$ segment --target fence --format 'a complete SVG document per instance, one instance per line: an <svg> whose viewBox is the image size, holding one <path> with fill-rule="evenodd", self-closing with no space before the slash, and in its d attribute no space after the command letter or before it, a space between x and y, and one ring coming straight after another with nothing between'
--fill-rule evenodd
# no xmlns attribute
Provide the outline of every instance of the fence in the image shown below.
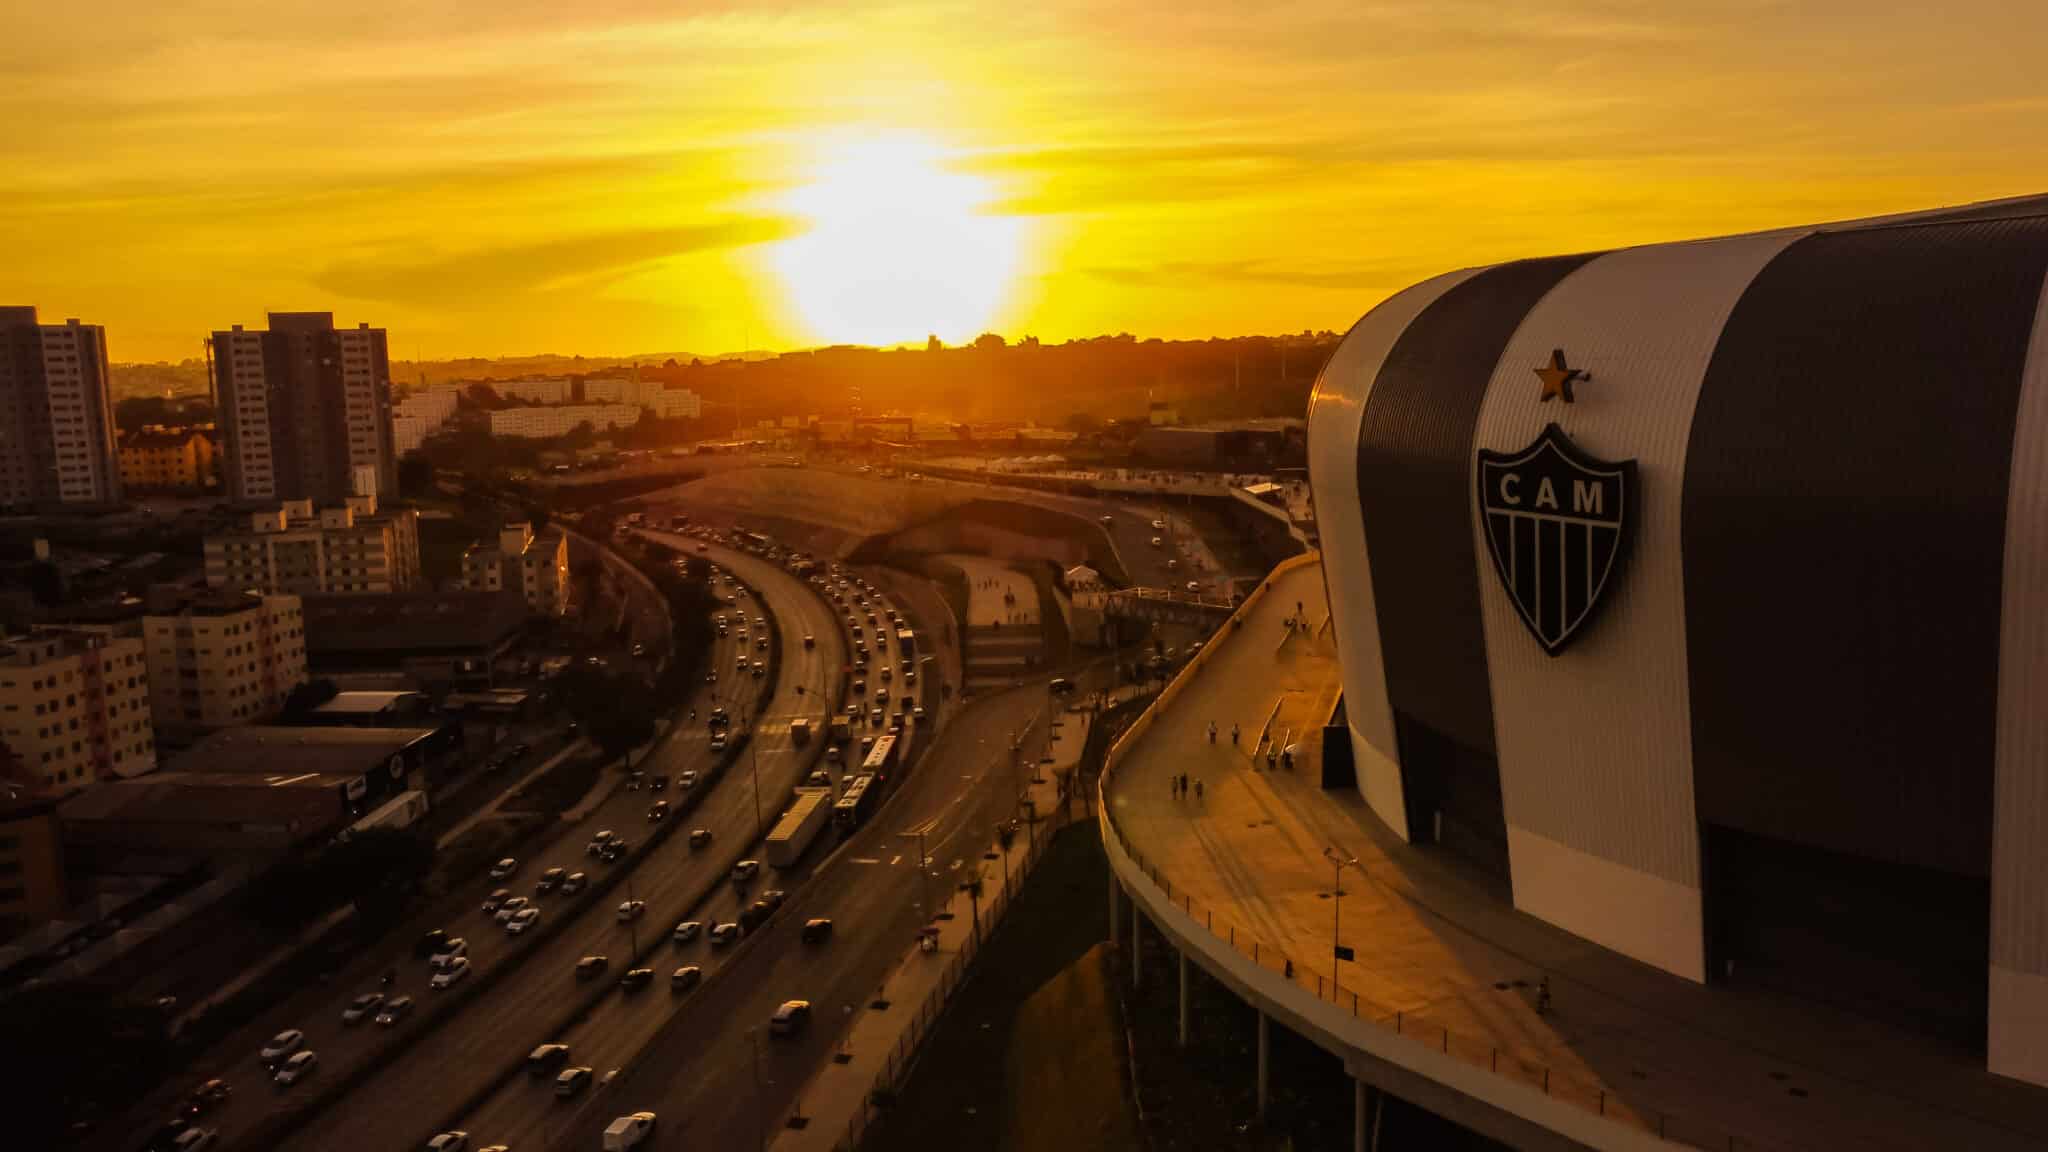
<svg viewBox="0 0 2048 1152"><path fill-rule="evenodd" d="M864 1101L832 1148L849 1152L858 1149L872 1122L870 1112L877 1099L892 1094L913 1066L920 1045L943 1014L946 1003L968 974L983 942L994 931L1042 853L1050 836L1067 822L1067 805L1056 804L1052 813L1022 825L1027 835L1020 867L1006 867L1003 883L993 889L979 910L979 931L968 933L943 970L938 981L916 1009L869 1086Z"/></svg>
<svg viewBox="0 0 2048 1152"><path fill-rule="evenodd" d="M1669 1141L1718 1152L1789 1152L1799 1146L1738 1135L1698 1117L1634 1105L1578 1071L1549 1065L1529 1050L1501 1047L1491 1038L1460 1034L1423 1016L1392 1008L1341 988L1333 966L1321 969L1294 956L1240 924L1182 892L1176 898L1171 879L1130 843L1108 798L1112 776L1158 714L1164 713L1212 652L1229 640L1279 576L1315 559L1309 555L1279 566L1246 600L1226 625L1107 752L1098 784L1098 818L1114 869L1119 853L1154 887L1165 904L1269 977L1279 977L1356 1022L1368 1024L1434 1052L1616 1124ZM1125 875L1124 885L1131 898L1151 905L1155 920L1160 909ZM1354 1046L1334 1029L1323 1028L1340 1043ZM1304 1014L1311 1027L1323 1027L1325 1020Z"/></svg>

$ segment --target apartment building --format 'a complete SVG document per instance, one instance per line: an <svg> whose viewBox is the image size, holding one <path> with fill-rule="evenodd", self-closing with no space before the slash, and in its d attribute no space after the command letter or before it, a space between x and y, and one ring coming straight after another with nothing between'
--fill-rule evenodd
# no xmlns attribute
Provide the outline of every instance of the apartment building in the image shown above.
<svg viewBox="0 0 2048 1152"><path fill-rule="evenodd" d="M155 739L150 713L144 642L138 636L118 634L110 628L42 628L0 644L0 738L14 758L8 774L29 787L56 793L77 791L105 778L138 776L155 768Z"/></svg>
<svg viewBox="0 0 2048 1152"><path fill-rule="evenodd" d="M0 307L0 505L37 502L108 503L121 499L121 479L116 461L113 414L104 328L70 319L61 325L41 325L35 307Z"/></svg>
<svg viewBox="0 0 2048 1152"><path fill-rule="evenodd" d="M666 389L658 382L635 379L605 379L586 379L582 386L582 399L587 404L621 404L651 409L659 419L693 418L701 417L701 400L691 389Z"/></svg>
<svg viewBox="0 0 2048 1152"><path fill-rule="evenodd" d="M121 439L119 443L119 471L124 490L203 490L217 483L216 451L212 438L201 429L151 427Z"/></svg>
<svg viewBox="0 0 2048 1152"><path fill-rule="evenodd" d="M382 509L375 494L358 494L338 506L316 509L311 500L287 501L273 509L251 514L247 530L209 535L204 543L206 581L209 587L297 595L329 593L378 594L412 590L421 585L417 512L410 509Z"/></svg>
<svg viewBox="0 0 2048 1152"><path fill-rule="evenodd" d="M564 436L586 423L596 432L635 425L643 414L640 406L627 404L586 404L537 407L521 407L497 410L490 413L491 431L494 436L509 436L529 438L548 438Z"/></svg>
<svg viewBox="0 0 2048 1152"><path fill-rule="evenodd" d="M568 403L572 398L572 386L570 381L564 378L491 381L485 383L502 399L533 405L558 405Z"/></svg>
<svg viewBox="0 0 2048 1152"><path fill-rule="evenodd" d="M336 330L331 312L270 313L268 331L246 331L239 325L212 334L212 368L218 401L226 495L237 501L303 500L340 501L359 490L356 476L365 468L375 479L373 494L395 494L397 489L386 331L368 326Z"/></svg>
<svg viewBox="0 0 2048 1152"><path fill-rule="evenodd" d="M463 584L470 591L512 591L522 596L530 616L559 617L567 612L570 577L567 538L562 532L550 529L536 534L529 523L521 522L501 528L496 545L474 544L463 556Z"/></svg>
<svg viewBox="0 0 2048 1152"><path fill-rule="evenodd" d="M299 596L223 591L153 605L143 620L151 715L155 728L168 739L187 738L214 729L262 721L278 713L292 689L306 679L307 664L304 615Z"/></svg>

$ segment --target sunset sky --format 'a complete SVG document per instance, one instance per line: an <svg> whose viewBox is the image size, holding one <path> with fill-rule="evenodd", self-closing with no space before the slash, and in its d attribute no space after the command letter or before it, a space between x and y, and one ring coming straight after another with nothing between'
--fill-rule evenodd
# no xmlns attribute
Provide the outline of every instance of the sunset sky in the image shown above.
<svg viewBox="0 0 2048 1152"><path fill-rule="evenodd" d="M1388 292L1432 273L1477 262L2048 191L2048 5L2035 0L1959 0L1938 6L1870 0L1557 0L1516 4L1411 0L1195 5L1155 2L714 5L644 0L263 0L0 3L0 300L106 325L117 361L198 356L204 332L277 309L324 309L391 329L394 358L569 352L606 354L970 337L983 328L1052 340L1118 331L1171 338L1344 327Z"/></svg>

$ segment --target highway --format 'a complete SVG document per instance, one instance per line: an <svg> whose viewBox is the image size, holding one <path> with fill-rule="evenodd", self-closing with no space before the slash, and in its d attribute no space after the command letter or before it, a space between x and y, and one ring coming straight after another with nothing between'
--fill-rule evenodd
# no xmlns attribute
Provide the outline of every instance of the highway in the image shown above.
<svg viewBox="0 0 2048 1152"><path fill-rule="evenodd" d="M713 831L711 846L693 852L682 832L648 849L646 807L659 795L678 802L676 787L663 794L620 789L558 841L552 852L524 863L511 888L527 894L543 869L556 865L597 874L608 866L583 853L587 840L600 829L613 829L639 843L628 880L602 901L586 899L565 913L574 920L501 979L495 987L378 1070L280 1145L301 1150L417 1147L466 1100L489 1088L502 1068L519 1059L586 995L615 989L636 938L644 945L660 936L749 849L760 820L772 821L818 745L796 750L788 735L788 720L803 713L821 722L844 657L832 615L812 591L780 569L740 553L690 548L691 556L715 561L758 589L784 634L769 712L756 727L757 751L743 754L690 816L676 822ZM673 733L639 766L651 774L707 769L713 761L702 719ZM716 661L718 699L738 717L748 714L759 682L734 673L737 652L722 643ZM483 922L480 914L449 928L469 938L484 963L522 947L522 942ZM577 983L572 969L585 954L608 954L611 968L592 984ZM646 916L632 926L618 922L614 907L629 896L646 902ZM403 991L424 996L425 968L415 962L406 968ZM748 762L757 753L761 795L757 805ZM341 1031L336 1014L316 1023L323 1032ZM560 898L542 898L543 916L556 913ZM806 632L817 637L815 650L801 644ZM329 1041L316 1034L315 1048Z"/></svg>
<svg viewBox="0 0 2048 1152"><path fill-rule="evenodd" d="M1016 792L1008 735L1031 725L1025 768L1035 759L1044 729L1032 723L1046 708L1045 678L977 701L960 710L878 814L844 844L808 885L793 891L789 903L770 925L745 941L688 999L688 1007L610 1083L558 1104L545 1098L549 1085L523 1086L555 1114L542 1147L566 1151L596 1148L604 1126L617 1116L645 1108L659 1114L663 1146L731 1150L756 1148L763 1124L778 1124L799 1088L828 1055L856 1011L867 1011L882 979L912 945L924 918L916 839L903 833L923 830L932 865L931 889L934 900L979 862L999 823L1013 815ZM768 1038L764 1025L779 1003L793 997L812 1001L816 1016L806 1034L794 1039ZM812 916L834 920L834 936L821 946L802 943L798 930ZM672 950L670 963L703 963L701 944ZM495 1131L472 1129L473 1136L500 1139ZM643 995L667 998L665 987Z"/></svg>

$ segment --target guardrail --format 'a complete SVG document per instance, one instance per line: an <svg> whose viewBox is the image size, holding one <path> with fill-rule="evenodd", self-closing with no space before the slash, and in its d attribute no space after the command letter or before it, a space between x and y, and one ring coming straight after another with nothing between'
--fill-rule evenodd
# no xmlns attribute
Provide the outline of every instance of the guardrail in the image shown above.
<svg viewBox="0 0 2048 1152"><path fill-rule="evenodd" d="M1283 574L1320 559L1309 553L1282 563L1251 593L1226 625L1180 672L1107 753L1097 787L1097 819L1116 870L1119 856L1138 876L1122 875L1129 898L1151 905L1154 921L1160 921L1161 904L1187 926L1226 946L1244 971L1233 973L1246 988L1258 985L1311 993L1320 1010L1298 1012L1308 1026L1321 1031L1339 1046L1358 1049L1371 1035L1347 1038L1338 1026L1346 1021L1416 1045L1412 1051L1369 1052L1395 1061L1456 1089L1461 1076L1446 1061L1481 1072L1545 1101L1555 1101L1615 1126L1624 1146L1645 1136L1718 1152L1789 1152L1798 1146L1738 1134L1699 1117L1635 1105L1575 1071L1550 1065L1521 1050L1501 1047L1490 1038L1458 1033L1425 1017L1384 1005L1353 991L1341 991L1333 969L1315 966L1232 919L1230 911L1199 903L1184 891L1176 897L1171 878L1130 843L1107 796L1114 775L1130 752L1221 645L1225 643Z"/></svg>

